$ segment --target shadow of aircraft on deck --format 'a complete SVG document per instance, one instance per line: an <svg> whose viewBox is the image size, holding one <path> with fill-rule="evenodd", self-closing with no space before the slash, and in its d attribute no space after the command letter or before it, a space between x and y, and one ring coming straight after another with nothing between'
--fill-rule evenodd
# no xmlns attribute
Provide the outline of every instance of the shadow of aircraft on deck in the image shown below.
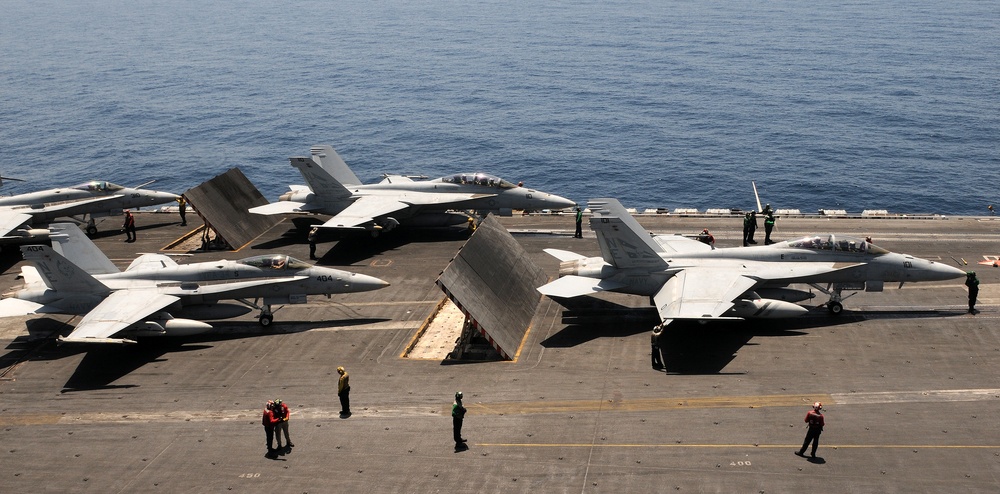
<svg viewBox="0 0 1000 494"><path fill-rule="evenodd" d="M459 241L464 243L470 236L469 229L462 227L417 228L404 227L373 237L368 232L339 233L333 232L321 232L318 241L317 254L319 258L315 264L325 266L348 266L400 248L408 244L415 243ZM295 226L282 233L279 238L253 245L250 249L278 249L292 245L308 243L307 236L311 226L320 221L301 218L292 221ZM324 252L324 246L331 242L336 242Z"/></svg>
<svg viewBox="0 0 1000 494"><path fill-rule="evenodd" d="M690 374L718 374L735 359L738 351L744 346L759 344L751 342L752 338L798 336L807 334L806 330L856 323L871 319L897 319L954 317L964 315L961 311L928 310L859 311L847 309L837 316L830 316L824 308L818 308L803 316L784 319L752 319L741 321L673 321L658 339L667 373ZM651 307L631 307L589 296L570 299L550 297L551 300L563 306L562 321L565 327L540 343L545 348L565 348L577 346L598 338L649 334L652 328L660 322L657 312Z"/></svg>
<svg viewBox="0 0 1000 494"><path fill-rule="evenodd" d="M211 349L214 342L219 342L305 332L319 328L346 327L384 322L388 319L358 319L328 320L319 322L305 321L282 321L265 328L251 322L238 321L222 322L212 321L213 329L203 334L179 337L163 337L139 339L137 344L117 345L57 344L56 337L69 334L74 326L49 318L27 320L29 335L16 338L7 347L8 352L0 357L0 369L6 369L20 362L58 360L84 354L76 369L63 386L62 393L99 390L131 388L139 385L116 382L148 364L169 361L169 354Z"/></svg>

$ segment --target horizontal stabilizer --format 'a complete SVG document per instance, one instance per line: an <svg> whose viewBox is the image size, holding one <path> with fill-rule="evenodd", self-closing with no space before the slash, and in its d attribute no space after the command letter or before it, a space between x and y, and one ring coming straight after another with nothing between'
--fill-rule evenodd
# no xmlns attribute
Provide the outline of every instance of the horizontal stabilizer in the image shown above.
<svg viewBox="0 0 1000 494"><path fill-rule="evenodd" d="M565 276L536 289L544 295L552 297L572 298L574 297L623 288L625 285L621 283L593 278L570 275L571 276Z"/></svg>
<svg viewBox="0 0 1000 494"><path fill-rule="evenodd" d="M292 201L279 201L277 202L271 203L255 207L249 209L249 213L264 215L272 215L290 213L304 212L303 207L307 205L304 203Z"/></svg>
<svg viewBox="0 0 1000 494"><path fill-rule="evenodd" d="M0 301L0 317L14 317L46 313L45 306L40 304L15 298L7 298Z"/></svg>
<svg viewBox="0 0 1000 494"><path fill-rule="evenodd" d="M587 259L587 257L573 252L557 249L553 249L543 249L544 252L554 257L562 262Z"/></svg>

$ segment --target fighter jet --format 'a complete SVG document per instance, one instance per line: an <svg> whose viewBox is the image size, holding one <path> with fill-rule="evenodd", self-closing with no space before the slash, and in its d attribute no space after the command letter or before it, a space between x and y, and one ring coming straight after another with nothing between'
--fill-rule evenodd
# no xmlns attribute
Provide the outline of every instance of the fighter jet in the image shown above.
<svg viewBox="0 0 1000 494"><path fill-rule="evenodd" d="M166 255L145 253L135 260L122 272L72 223L50 224L53 248L43 245L26 245L21 247L24 258L32 265L22 267L25 288L4 295L0 303L0 317L53 313L84 315L70 335L59 339L63 343L135 343L135 337L196 334L212 329L208 323L174 317L167 311L176 311L192 305L211 304L220 300L234 300L260 311L259 322L266 327L273 321L272 304L306 303L307 295L326 295L374 290L388 286L387 282L374 277L335 269L315 266L285 255L278 254L257 256L235 261L226 260L179 265Z"/></svg>
<svg viewBox="0 0 1000 494"><path fill-rule="evenodd" d="M43 235L45 231L26 227L33 223L45 223L60 217L78 217L80 221L87 223L87 232L91 234L98 233L94 218L121 214L124 209L174 202L179 196L174 194L137 188L130 188L103 181L91 181L71 187L51 189L6 197L0 197L0 239L10 240L30 239L37 235Z"/></svg>
<svg viewBox="0 0 1000 494"><path fill-rule="evenodd" d="M787 287L794 283L807 284L830 297L825 305L832 314L839 314L843 308L843 290L881 292L885 282L942 281L966 276L964 271L947 265L888 251L862 239L836 235L813 236L751 248L715 248L693 239L677 235L650 236L616 199L592 199L588 206L593 212L590 225L597 235L602 257L587 257L568 251L549 249L544 251L560 260L560 278L537 289L549 297L570 298L603 291L610 291L649 296L662 321L653 331L658 331L677 318L702 321L753 318L783 318L807 313L807 309L795 303L812 298L812 293Z"/></svg>
<svg viewBox="0 0 1000 494"><path fill-rule="evenodd" d="M309 186L294 185L274 203L249 209L253 213L267 215L286 213L320 213L334 216L318 227L323 229L346 230L366 230L376 235L380 232L389 231L401 224L412 226L436 227L467 223L470 217L455 211L472 211L481 216L491 212L498 215L510 216L515 209L522 210L565 209L576 204L572 201L559 196L523 187L486 173L466 173L430 180L414 180L411 176L387 175L377 184L363 185L331 146L320 145L311 147L311 157L290 157L291 165L300 171Z"/></svg>

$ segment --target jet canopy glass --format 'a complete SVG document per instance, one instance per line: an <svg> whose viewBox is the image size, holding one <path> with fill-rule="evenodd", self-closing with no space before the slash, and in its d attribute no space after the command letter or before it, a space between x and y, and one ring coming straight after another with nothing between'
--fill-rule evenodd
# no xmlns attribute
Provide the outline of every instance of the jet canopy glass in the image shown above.
<svg viewBox="0 0 1000 494"><path fill-rule="evenodd" d="M889 253L886 249L881 248L866 240L848 236L836 236L831 234L826 236L813 236L787 242L789 247L817 250L865 253L879 255Z"/></svg>
<svg viewBox="0 0 1000 494"><path fill-rule="evenodd" d="M292 270L310 269L311 265L295 258L288 256L280 255L265 255L252 257L236 261L242 264L262 269L266 269L283 270L287 269Z"/></svg>
<svg viewBox="0 0 1000 494"><path fill-rule="evenodd" d="M477 185L491 187L495 187L503 189L508 189L517 187L516 185L500 178L486 173L464 173L447 177L443 177L437 180L442 182L463 185Z"/></svg>
<svg viewBox="0 0 1000 494"><path fill-rule="evenodd" d="M112 192L122 190L124 187L105 181L90 181L71 187L75 189L92 192Z"/></svg>

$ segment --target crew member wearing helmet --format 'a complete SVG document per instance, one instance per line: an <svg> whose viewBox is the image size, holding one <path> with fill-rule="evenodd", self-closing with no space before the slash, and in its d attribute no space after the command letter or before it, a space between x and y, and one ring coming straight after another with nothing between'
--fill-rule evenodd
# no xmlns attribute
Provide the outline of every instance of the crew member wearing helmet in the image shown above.
<svg viewBox="0 0 1000 494"><path fill-rule="evenodd" d="M136 241L136 231L135 220L129 209L124 209L124 220L122 228L127 238L124 242L131 243Z"/></svg>
<svg viewBox="0 0 1000 494"><path fill-rule="evenodd" d="M465 447L466 439L462 438L461 431L466 410L462 403L463 393L459 391L455 393L455 400L452 407L453 427L453 432L456 450Z"/></svg>
<svg viewBox="0 0 1000 494"><path fill-rule="evenodd" d="M805 421L808 425L808 431L801 449L795 455L803 456L810 442L812 442L811 457L815 459L818 446L819 438L823 430L825 424L824 417L822 413L822 402L815 402L812 408L805 417Z"/></svg>
<svg viewBox="0 0 1000 494"><path fill-rule="evenodd" d="M771 239L771 234L773 230L775 223L775 218L773 214L770 210L770 206L769 203L765 209L764 229L765 227L765 245L769 245L774 243Z"/></svg>
<svg viewBox="0 0 1000 494"><path fill-rule="evenodd" d="M282 432L284 433L285 445L289 448L294 447L289 438L288 425L288 421L290 417L290 411L286 404L280 399L275 399L273 402L273 414L278 423L275 426L275 434L278 444L278 448L281 449L281 440Z"/></svg>
<svg viewBox="0 0 1000 494"><path fill-rule="evenodd" d="M974 271L969 271L967 274L967 279L965 283L969 290L968 298L969 308L968 312L974 315L978 313L975 307L979 289L979 282Z"/></svg>
<svg viewBox="0 0 1000 494"><path fill-rule="evenodd" d="M698 236L698 240L710 246L714 247L715 243L715 240L713 235L709 233L708 229L704 229Z"/></svg>
<svg viewBox="0 0 1000 494"><path fill-rule="evenodd" d="M274 453L273 443L274 429L277 422L274 416L273 411L274 405L272 401L268 401L263 412L262 420L262 424L265 430L267 445L267 451L269 455ZM279 439L279 449L281 448L280 443L280 436Z"/></svg>
<svg viewBox="0 0 1000 494"><path fill-rule="evenodd" d="M336 369L340 376L338 383L338 396L340 399L342 409L340 413L341 417L347 417L351 415L349 393L350 393L349 376L344 367L341 366Z"/></svg>

